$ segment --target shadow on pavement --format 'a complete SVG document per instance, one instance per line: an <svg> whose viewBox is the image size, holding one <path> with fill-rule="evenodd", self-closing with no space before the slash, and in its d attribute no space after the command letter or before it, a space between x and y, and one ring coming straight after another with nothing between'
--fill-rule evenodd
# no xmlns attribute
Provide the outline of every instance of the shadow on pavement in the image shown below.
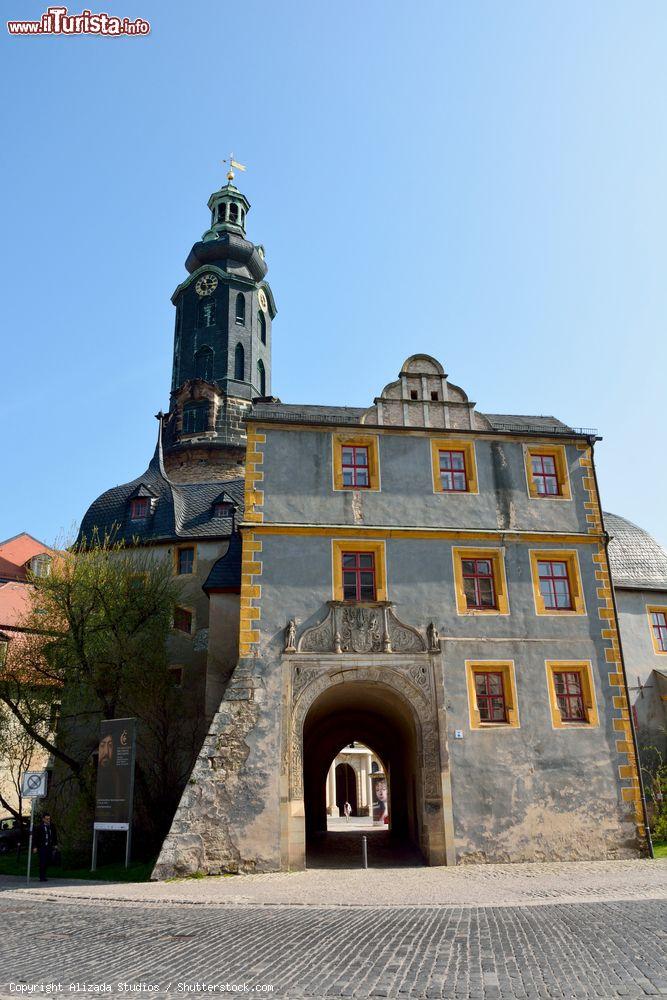
<svg viewBox="0 0 667 1000"><path fill-rule="evenodd" d="M362 867L362 836L366 835L368 844L368 868L424 867L424 861L420 851L404 840L395 838L388 831L367 829L367 831L358 830L348 831L330 831L316 834L309 838L307 846L306 868L335 869L356 869Z"/></svg>

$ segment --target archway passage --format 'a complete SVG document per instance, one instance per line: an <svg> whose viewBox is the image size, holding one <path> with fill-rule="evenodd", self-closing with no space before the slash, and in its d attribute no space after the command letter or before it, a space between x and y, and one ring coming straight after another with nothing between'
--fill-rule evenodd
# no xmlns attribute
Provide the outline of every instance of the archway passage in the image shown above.
<svg viewBox="0 0 667 1000"><path fill-rule="evenodd" d="M356 816L358 811L357 794L357 777L354 769L349 763L341 763L337 765L335 774L336 788L336 803L339 813L343 816L345 803L348 802L351 807L351 814Z"/></svg>
<svg viewBox="0 0 667 1000"><path fill-rule="evenodd" d="M359 867L361 863L361 836L367 835L369 867L419 865L424 863L419 847L421 818L418 806L422 796L422 787L415 720L410 707L397 692L379 683L351 681L332 685L318 697L309 710L304 723L303 738L304 794L307 867ZM371 820L368 830L327 831L326 778L332 762L341 749L354 741L360 741L382 760L391 794L391 813L388 828L374 828Z"/></svg>

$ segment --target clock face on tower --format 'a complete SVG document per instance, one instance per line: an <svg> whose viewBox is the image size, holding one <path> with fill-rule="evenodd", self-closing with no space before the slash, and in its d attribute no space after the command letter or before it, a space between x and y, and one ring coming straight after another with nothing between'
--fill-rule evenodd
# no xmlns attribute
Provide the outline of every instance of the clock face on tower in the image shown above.
<svg viewBox="0 0 667 1000"><path fill-rule="evenodd" d="M212 294L215 290L218 284L218 278L213 274L207 274L200 277L195 286L196 293L201 297Z"/></svg>
<svg viewBox="0 0 667 1000"><path fill-rule="evenodd" d="M258 301L259 305L262 310L266 311L268 307L268 301L264 289L260 289L258 292Z"/></svg>

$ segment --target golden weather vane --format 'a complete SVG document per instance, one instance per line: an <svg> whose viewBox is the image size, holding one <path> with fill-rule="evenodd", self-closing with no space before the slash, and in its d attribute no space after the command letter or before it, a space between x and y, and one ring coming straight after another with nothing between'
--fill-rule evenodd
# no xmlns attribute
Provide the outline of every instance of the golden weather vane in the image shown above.
<svg viewBox="0 0 667 1000"><path fill-rule="evenodd" d="M246 166L235 160L233 153L230 153L229 159L223 159L223 164L229 164L229 169L227 175L227 180L231 182L235 178L234 169L242 171L246 171Z"/></svg>

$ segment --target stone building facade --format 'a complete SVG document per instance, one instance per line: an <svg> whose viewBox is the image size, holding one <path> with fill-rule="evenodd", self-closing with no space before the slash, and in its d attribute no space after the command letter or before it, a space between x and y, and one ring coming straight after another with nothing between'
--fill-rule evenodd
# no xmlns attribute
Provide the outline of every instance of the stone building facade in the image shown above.
<svg viewBox="0 0 667 1000"><path fill-rule="evenodd" d="M641 752L648 763L656 757L653 748L667 761L667 553L647 532L621 517L606 513L603 518L610 537L609 553L622 643L628 680L629 697Z"/></svg>
<svg viewBox="0 0 667 1000"><path fill-rule="evenodd" d="M202 748L155 869L155 878L196 872L263 871L304 867L309 836L327 828L327 775L341 749L355 740L372 750L390 785L392 835L417 846L427 864L630 857L645 850L645 820L603 520L594 469L595 435L549 417L483 414L433 357L413 354L368 407L288 405L270 395L271 325L276 313L263 251L245 238L247 202L230 180L209 202L213 223L185 262L189 276L173 294L177 312L170 411L159 415L159 441L145 474L95 501L83 521L81 536L112 532L129 543L162 547L190 580L194 631L190 639L175 635L173 657L207 728Z"/></svg>

